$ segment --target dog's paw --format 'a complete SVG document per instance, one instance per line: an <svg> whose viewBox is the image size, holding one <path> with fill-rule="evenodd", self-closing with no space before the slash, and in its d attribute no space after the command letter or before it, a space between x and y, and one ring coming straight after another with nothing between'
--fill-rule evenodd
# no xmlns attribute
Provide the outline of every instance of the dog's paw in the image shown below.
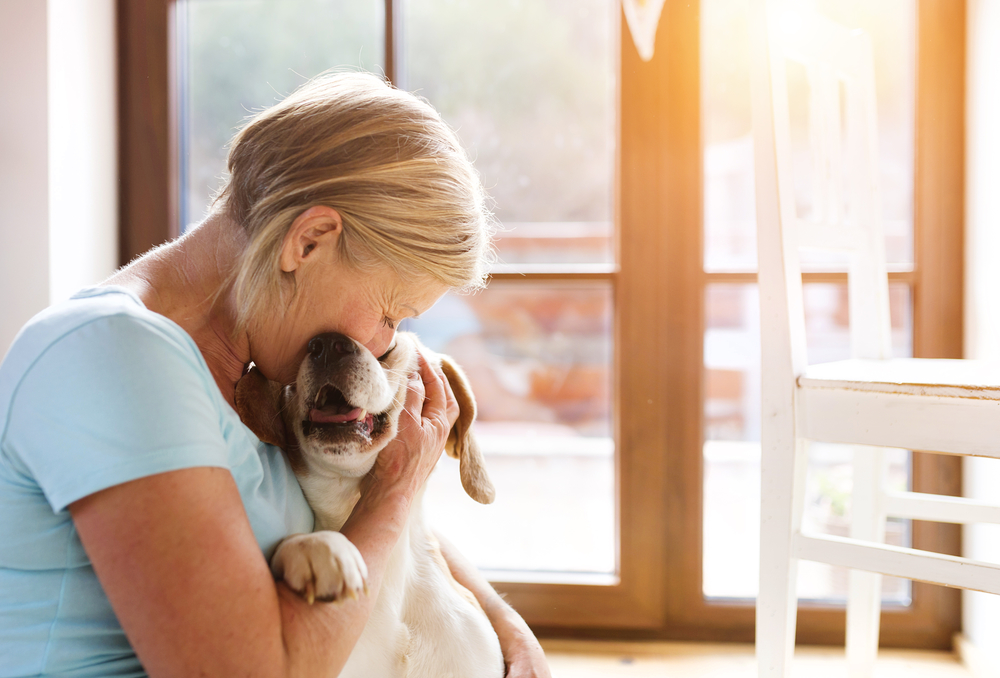
<svg viewBox="0 0 1000 678"><path fill-rule="evenodd" d="M344 535L333 531L320 531L312 533L292 535L281 542L272 558L271 569L276 579L283 579L288 586L304 597L311 604L316 600L327 602L349 598L357 598L359 593L367 593L367 568L359 551Z"/></svg>

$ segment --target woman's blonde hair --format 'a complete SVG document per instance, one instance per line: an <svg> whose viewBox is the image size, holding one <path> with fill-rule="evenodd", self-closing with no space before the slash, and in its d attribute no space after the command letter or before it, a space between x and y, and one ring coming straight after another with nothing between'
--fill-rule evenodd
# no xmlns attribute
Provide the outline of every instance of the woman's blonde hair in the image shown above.
<svg viewBox="0 0 1000 678"><path fill-rule="evenodd" d="M215 209L222 209L246 231L249 243L235 274L238 331L276 303L285 304L288 284L278 262L284 238L294 219L311 206L326 205L338 211L344 224L339 252L350 265L367 270L388 264L403 280L434 279L452 288L473 289L484 287L493 228L481 183L455 134L426 101L396 89L372 74L340 72L323 75L306 83L280 103L257 114L234 136L228 158L229 179L216 198Z"/></svg>

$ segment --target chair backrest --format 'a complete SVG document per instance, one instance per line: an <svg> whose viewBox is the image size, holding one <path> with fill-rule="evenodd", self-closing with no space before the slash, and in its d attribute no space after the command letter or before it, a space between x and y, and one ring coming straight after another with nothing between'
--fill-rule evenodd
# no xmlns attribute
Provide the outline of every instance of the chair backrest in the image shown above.
<svg viewBox="0 0 1000 678"><path fill-rule="evenodd" d="M799 249L806 248L840 252L848 256L848 286L852 357L882 359L891 357L891 330L878 175L877 125L873 58L870 39L863 31L848 29L814 13L795 11L793 5L775 0L752 0L751 59L760 295L764 333L765 373L776 368L796 378L807 365ZM808 83L808 134L811 163L812 209L810 215L797 215L794 183L792 138L786 64L790 61L803 65Z"/></svg>

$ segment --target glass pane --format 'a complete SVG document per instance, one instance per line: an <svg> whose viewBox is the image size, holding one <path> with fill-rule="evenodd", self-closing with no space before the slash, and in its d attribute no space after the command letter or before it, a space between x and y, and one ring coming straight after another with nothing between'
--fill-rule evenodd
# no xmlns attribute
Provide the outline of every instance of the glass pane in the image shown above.
<svg viewBox="0 0 1000 678"><path fill-rule="evenodd" d="M612 296L609 284L508 284L493 282L488 291L472 296L447 295L419 319L406 321L401 329L417 332L430 348L451 355L467 371L480 408L474 431L485 453L487 469L498 491L494 505L481 507L465 495L459 483L456 461L444 459L430 481L423 501L427 517L435 527L462 544L462 549L478 566L491 570L546 572L612 573L616 570L615 485L611 402L612 336Z"/></svg>
<svg viewBox="0 0 1000 678"><path fill-rule="evenodd" d="M615 78L618 5L612 0L405 0L404 86L425 96L457 130L495 202L495 214L504 226L497 244L500 264L613 263L613 195L615 132Z"/></svg>
<svg viewBox="0 0 1000 678"><path fill-rule="evenodd" d="M180 64L181 215L183 227L198 222L205 216L213 194L222 185L228 141L249 115L282 99L306 80L333 67L350 67L380 72L384 54L384 1L378 0L183 0L177 3L178 48Z"/></svg>
<svg viewBox="0 0 1000 678"><path fill-rule="evenodd" d="M752 284L710 284L706 290L705 377L704 511L703 592L708 597L755 598L758 584L760 476L760 324L757 286ZM850 521L851 448L839 445L811 444L804 526L808 531L845 535ZM846 285L818 283L804 285L808 360L813 364L850 357ZM800 563L799 596L810 599L842 600L846 594L846 570L815 563ZM911 357L912 301L908 285L897 282L889 285L894 356ZM889 488L906 489L909 485L909 452L890 450ZM883 600L903 605L909 602L909 584L904 580L884 578ZM890 520L886 530L888 544L909 545L909 521Z"/></svg>
<svg viewBox="0 0 1000 678"><path fill-rule="evenodd" d="M702 0L702 105L704 146L704 201L705 269L709 271L748 271L757 269L756 254L752 141L751 132L748 14L750 0ZM814 0L808 6L838 22L868 31L873 41L876 75L882 212L888 263L899 266L913 265L913 237L912 233L915 40L915 0ZM789 92L794 150L805 146L804 131L808 91L804 76L793 66L789 70ZM810 167L806 160L804 170L795 174L804 183L797 187L797 202L802 211L808 211L808 182Z"/></svg>

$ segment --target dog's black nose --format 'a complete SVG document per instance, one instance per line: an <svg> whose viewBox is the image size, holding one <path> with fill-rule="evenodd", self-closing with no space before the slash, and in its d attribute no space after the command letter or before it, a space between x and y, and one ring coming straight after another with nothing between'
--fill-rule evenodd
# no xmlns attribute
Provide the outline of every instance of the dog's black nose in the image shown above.
<svg viewBox="0 0 1000 678"><path fill-rule="evenodd" d="M358 350L354 341L344 335L337 333L326 333L314 337L308 344L309 353L315 361L322 362L335 361L340 357L352 354Z"/></svg>

